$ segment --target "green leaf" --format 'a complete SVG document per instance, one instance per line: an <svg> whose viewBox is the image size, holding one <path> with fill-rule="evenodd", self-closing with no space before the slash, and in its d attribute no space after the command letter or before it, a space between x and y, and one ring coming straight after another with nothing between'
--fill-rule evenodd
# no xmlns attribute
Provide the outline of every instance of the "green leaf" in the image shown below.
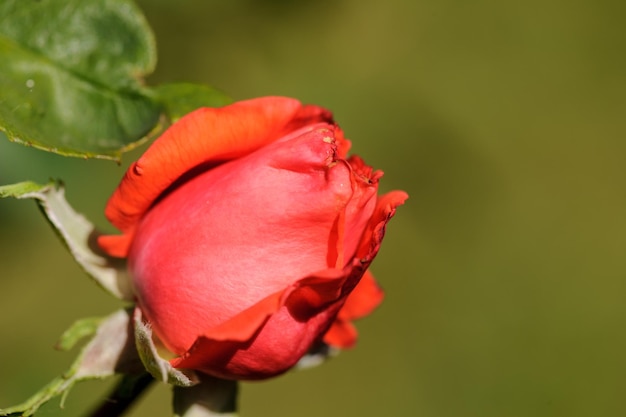
<svg viewBox="0 0 626 417"><path fill-rule="evenodd" d="M155 128L161 113L160 105L151 98L149 93L141 84L140 78L153 70L156 59L155 41L152 32L138 8L129 0L3 0L0 4L0 130L5 131L10 140L65 155L114 159L119 159L121 152L133 148Z"/></svg>
<svg viewBox="0 0 626 417"><path fill-rule="evenodd" d="M134 299L129 278L126 271L125 261L107 256L98 249L95 241L99 234L92 223L73 209L65 199L64 190L61 184L53 182L45 185L41 185L31 182L0 186L0 197L11 197L20 199L29 198L35 199L48 220L80 266L91 276L98 285L117 298L129 301Z"/></svg>
<svg viewBox="0 0 626 417"><path fill-rule="evenodd" d="M186 114L201 107L221 107L226 105L232 103L232 99L220 91L210 86L187 83L174 83L157 86L153 89L156 99L163 104L167 118L173 123Z"/></svg>
<svg viewBox="0 0 626 417"><path fill-rule="evenodd" d="M30 181L24 182L2 186L0 186L0 198L10 197L19 198L29 198L49 185L44 186Z"/></svg>
<svg viewBox="0 0 626 417"><path fill-rule="evenodd" d="M141 366L133 342L131 327L130 313L126 310L120 310L103 319L91 341L84 347L68 371L53 380L26 401L16 406L5 409L0 409L0 416L32 416L43 404L56 397L62 395L64 399L76 382L92 379L102 379L120 372L137 371L141 372ZM75 331L82 332L81 326L74 325L69 331L71 333ZM78 335L68 336L67 331L65 336L76 340Z"/></svg>

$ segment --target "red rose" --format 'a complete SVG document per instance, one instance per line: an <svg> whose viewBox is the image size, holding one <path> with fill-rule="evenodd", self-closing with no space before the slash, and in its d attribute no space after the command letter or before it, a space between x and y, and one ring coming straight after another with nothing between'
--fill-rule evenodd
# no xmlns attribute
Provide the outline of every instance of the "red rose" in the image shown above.
<svg viewBox="0 0 626 417"><path fill-rule="evenodd" d="M188 114L168 129L128 171L108 203L105 215L124 235L100 237L99 245L112 256L127 257L139 308L163 344L178 357L170 361L174 367L198 370L217 377L232 379L262 379L288 370L320 339L331 346L348 347L357 339L351 320L368 314L382 300L382 293L366 270L381 245L386 223L408 196L398 191L377 197L377 185L382 172L374 171L356 156L346 157L350 145L328 111L287 98L269 97L239 102L222 108L203 108Z"/></svg>

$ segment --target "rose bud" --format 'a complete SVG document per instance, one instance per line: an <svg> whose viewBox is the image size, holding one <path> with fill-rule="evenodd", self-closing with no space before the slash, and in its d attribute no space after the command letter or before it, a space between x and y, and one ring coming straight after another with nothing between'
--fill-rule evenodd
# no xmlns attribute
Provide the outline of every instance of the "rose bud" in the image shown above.
<svg viewBox="0 0 626 417"><path fill-rule="evenodd" d="M341 349L353 345L357 337L352 321L370 313L380 302L383 294L367 270L382 242L386 224L408 195L398 190L378 197L378 182L383 173L368 166L357 156L347 156L350 145L328 111L290 98L270 97L238 102L222 108L201 108L176 121L128 170L106 207L107 218L124 234L100 237L99 244L111 256L127 258L138 306L161 343L176 356L171 362L174 367L192 369L225 379L260 379L277 375L291 368L319 341Z"/></svg>

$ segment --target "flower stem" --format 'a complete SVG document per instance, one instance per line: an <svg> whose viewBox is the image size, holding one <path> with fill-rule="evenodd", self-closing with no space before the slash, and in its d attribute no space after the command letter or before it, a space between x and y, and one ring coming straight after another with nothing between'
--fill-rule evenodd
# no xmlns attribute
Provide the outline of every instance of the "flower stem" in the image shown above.
<svg viewBox="0 0 626 417"><path fill-rule="evenodd" d="M100 405L85 417L115 417L122 416L130 407L133 403L151 384L154 380L150 374L146 373L141 375L124 375L113 390Z"/></svg>
<svg viewBox="0 0 626 417"><path fill-rule="evenodd" d="M192 387L174 387L174 396L173 401L175 417L237 417L237 401L238 385L237 381L227 380L223 380L199 373L200 382Z"/></svg>

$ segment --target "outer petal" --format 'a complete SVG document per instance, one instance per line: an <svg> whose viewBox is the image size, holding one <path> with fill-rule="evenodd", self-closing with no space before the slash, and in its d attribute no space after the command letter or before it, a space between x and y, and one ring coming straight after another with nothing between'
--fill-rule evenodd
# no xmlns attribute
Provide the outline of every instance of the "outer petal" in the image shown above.
<svg viewBox="0 0 626 417"><path fill-rule="evenodd" d="M337 266L342 267L353 258L358 247L363 231L367 226L375 209L377 202L378 183L383 174L382 171L375 171L369 166L364 163L359 157L353 156L348 161L352 171L351 181L351 185L353 192L353 196L345 210L344 232L341 240L342 248L341 254L343 262Z"/></svg>
<svg viewBox="0 0 626 417"><path fill-rule="evenodd" d="M347 298L346 302L340 311L338 317L343 320L354 320L362 318L372 313L376 307L382 303L384 297L384 293L369 270L364 273L359 283Z"/></svg>
<svg viewBox="0 0 626 417"><path fill-rule="evenodd" d="M349 321L337 319L333 323L328 332L324 335L323 342L331 346L342 349L347 349L353 347L356 343L358 336L357 328Z"/></svg>
<svg viewBox="0 0 626 417"><path fill-rule="evenodd" d="M343 304L351 289L359 279L364 270L358 261L342 270L330 269L298 281L284 292L271 295L271 304L280 299L280 304L273 314L263 316L265 320L261 323L257 320L258 327L251 333L252 328L247 324L246 317L260 317L256 314L260 311L268 314L266 299L216 328L210 329L181 357L171 361L172 365L178 368L196 369L217 377L229 379L262 379L282 373L292 367L307 351L315 341L328 327Z"/></svg>
<svg viewBox="0 0 626 417"><path fill-rule="evenodd" d="M137 222L164 191L183 175L202 164L213 164L243 156L303 126L319 122L332 122L332 115L327 110L314 106L303 106L295 99L276 97L266 97L236 103L222 108L201 108L185 116L167 130L127 171L121 183L109 201L105 211L107 218L126 236L102 236L99 241L102 248L112 256L125 257Z"/></svg>
<svg viewBox="0 0 626 417"><path fill-rule="evenodd" d="M348 298L342 309L339 313L336 320L324 337L324 342L332 346L343 348L348 348L356 344L357 333L351 321L362 317L370 313L382 300L383 294L370 273L366 272L360 282ZM355 256L367 267L375 257L381 245L387 223L395 213L396 207L404 203L408 196L404 191L393 191L379 198L372 216L362 236Z"/></svg>
<svg viewBox="0 0 626 417"><path fill-rule="evenodd" d="M356 343L357 336L357 332L351 321L367 316L383 301L384 294L369 271L366 271L358 284L348 297L345 303L339 312L337 318L329 330L324 336L323 340L326 344L343 349L351 347Z"/></svg>
<svg viewBox="0 0 626 417"><path fill-rule="evenodd" d="M361 238L356 254L356 256L369 265L379 250L385 233L386 225L395 213L397 207L405 202L408 197L407 193L403 191L392 191L378 198L376 207L368 225Z"/></svg>

